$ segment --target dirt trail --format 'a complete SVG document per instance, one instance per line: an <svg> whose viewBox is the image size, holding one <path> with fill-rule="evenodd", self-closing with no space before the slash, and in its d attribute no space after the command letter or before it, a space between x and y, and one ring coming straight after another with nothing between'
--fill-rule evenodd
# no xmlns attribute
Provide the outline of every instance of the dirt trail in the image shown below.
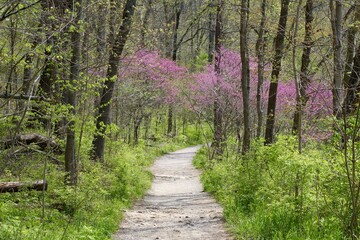
<svg viewBox="0 0 360 240"><path fill-rule="evenodd" d="M199 147L191 147L165 155L157 160L151 168L154 178L152 187L143 199L137 202L133 209L126 212L124 221L122 223L119 230L113 237L114 240L153 240L157 239L164 240L224 240L228 240L232 239L226 232L224 228L222 214L222 209L209 194L204 192L199 178L200 172L192 166L192 160Z"/></svg>

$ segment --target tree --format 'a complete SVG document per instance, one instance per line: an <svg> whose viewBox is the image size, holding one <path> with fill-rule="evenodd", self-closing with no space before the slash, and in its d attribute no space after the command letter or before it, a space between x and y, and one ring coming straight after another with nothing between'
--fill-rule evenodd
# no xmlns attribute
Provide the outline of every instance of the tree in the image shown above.
<svg viewBox="0 0 360 240"><path fill-rule="evenodd" d="M98 115L96 121L96 132L94 136L93 145L93 159L103 162L104 160L105 136L105 132L106 128L110 123L111 104L113 91L118 74L118 69L120 58L127 40L131 28L132 18L133 17L136 3L136 0L127 0L124 7L123 12L122 19L122 23L117 33L113 32L111 34L110 41L114 40L111 46L108 63L108 67L105 81L104 86L101 91L101 95L100 104L98 111ZM111 7L114 8L114 3ZM114 15L114 12L110 13Z"/></svg>
<svg viewBox="0 0 360 240"><path fill-rule="evenodd" d="M277 34L275 38L275 50L274 57L272 63L271 81L270 86L268 98L268 103L266 124L265 139L265 144L271 144L274 140L275 113L276 109L277 93L278 84L280 71L281 71L281 62L283 54L284 43L286 26L287 22L288 15L289 5L290 0L281 0L281 9L279 21L278 25Z"/></svg>
<svg viewBox="0 0 360 240"><path fill-rule="evenodd" d="M342 110L342 106L341 108L343 95L342 93L343 83L342 79L343 75L342 45L342 23L343 15L342 13L343 9L343 5L342 0L330 0L331 24L332 28L333 48L333 58L334 62L333 73L333 108L334 116L340 117Z"/></svg>
<svg viewBox="0 0 360 240"><path fill-rule="evenodd" d="M222 108L219 102L219 99L215 99L214 104L214 118L213 122L214 126L214 139L212 145L215 157L216 156L222 155L223 151L224 138L223 133L223 115ZM215 35L215 51L214 70L217 78L216 82L218 83L218 78L220 78L221 70L220 66L221 62L221 51L222 29L222 16L223 0L218 0L216 8L216 12ZM220 87L216 85L214 91L220 91Z"/></svg>
<svg viewBox="0 0 360 240"><path fill-rule="evenodd" d="M242 67L241 72L241 82L243 105L244 129L244 133L242 149L242 154L246 154L250 147L250 95L250 74L249 55L248 50L249 52L248 39L248 32L249 10L250 12L249 5L249 0L241 0L241 6L240 41L240 47Z"/></svg>
<svg viewBox="0 0 360 240"><path fill-rule="evenodd" d="M344 72L344 83L346 90L346 95L344 104L344 108L345 114L349 114L354 113L357 108L356 104L360 102L358 93L359 91L359 84L358 82L360 74L360 43L358 46L354 57L355 43L355 36L358 29L357 25L360 21L360 4L356 2L355 9L355 13L354 20L352 25L348 31L348 42L347 61Z"/></svg>
<svg viewBox="0 0 360 240"><path fill-rule="evenodd" d="M211 63L213 62L214 58L214 50L215 32L215 20L214 13L213 9L216 7L216 3L215 0L210 0L210 4L209 2L210 7L208 23L208 62Z"/></svg>
<svg viewBox="0 0 360 240"><path fill-rule="evenodd" d="M37 90L37 95L39 95L43 98L52 101L57 104L60 104L67 101L64 97L66 97L61 89L64 83L63 79L67 79L68 74L62 66L67 65L63 60L67 58L66 54L69 49L68 39L66 33L70 31L69 26L72 21L67 12L73 10L73 1L63 0L55 1L45 0L41 2L42 11L41 22L41 26L45 31L45 37L44 58L43 65ZM32 110L39 121L45 129L50 130L54 126L56 127L55 132L63 136L64 121L60 122L60 124L54 122L49 115L49 111L50 105L39 100Z"/></svg>
<svg viewBox="0 0 360 240"><path fill-rule="evenodd" d="M299 87L299 102L297 103L297 107L294 116L293 128L293 132L296 133L301 130L301 112L303 107L305 107L308 97L306 93L308 85L310 84L310 69L309 71L311 49L314 43L312 39L313 31L313 0L307 0L305 8L305 35L303 43L304 46L302 55L301 64L300 81L298 85Z"/></svg>
<svg viewBox="0 0 360 240"><path fill-rule="evenodd" d="M36 1L32 3L27 3L23 4L21 0L6 0L0 7L0 22L12 16L30 8L41 2L41 0Z"/></svg>
<svg viewBox="0 0 360 240"><path fill-rule="evenodd" d="M177 60L177 52L179 48L178 38L178 34L180 22L180 17L183 10L184 5L184 1L176 1L175 4L174 22L173 27L172 47L171 55L172 61L176 62ZM173 126L173 115L174 111L172 105L169 105L168 112L168 124L167 133L170 137L174 131Z"/></svg>
<svg viewBox="0 0 360 240"><path fill-rule="evenodd" d="M76 91L77 81L79 80L80 72L81 50L81 43L80 22L82 15L82 0L78 0L74 2L73 0L69 0L69 10L74 12L75 15L74 20L75 21L70 28L70 43L71 49L70 72L69 81L68 86L66 90L66 95L67 104L71 107L70 112L73 116L72 116L67 120L66 129L66 136L65 159L65 170L68 174L66 176L66 182L74 186L77 182L77 166L75 150L76 143L75 140L75 122L73 118L75 113L75 109L77 104L76 95Z"/></svg>
<svg viewBox="0 0 360 240"><path fill-rule="evenodd" d="M258 78L256 103L257 115L257 125L256 136L258 139L261 135L261 131L263 123L263 118L262 97L263 91L264 75L265 61L266 39L266 35L265 37L266 31L265 27L267 15L266 17L267 0L262 0L261 5L261 20L258 32L258 38L256 44L256 52L258 60L257 61L257 68L258 74L257 72Z"/></svg>
<svg viewBox="0 0 360 240"><path fill-rule="evenodd" d="M180 96L179 84L187 78L187 73L186 68L178 66L172 59L162 58L160 52L151 51L144 49L140 49L133 55L123 58L121 64L122 69L118 77L122 79L118 86L117 106L121 107L122 110L120 120L125 126L133 122L133 142L136 146L138 142L141 123L147 118L155 114L158 109L168 108L170 105L174 107L179 106ZM130 130L127 139L131 139L130 134Z"/></svg>

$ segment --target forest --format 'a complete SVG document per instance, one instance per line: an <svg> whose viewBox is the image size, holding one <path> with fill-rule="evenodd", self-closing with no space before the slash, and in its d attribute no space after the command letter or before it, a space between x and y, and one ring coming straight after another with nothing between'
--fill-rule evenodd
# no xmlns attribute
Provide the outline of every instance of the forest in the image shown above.
<svg viewBox="0 0 360 240"><path fill-rule="evenodd" d="M0 0L0 239L110 239L122 218L124 209L130 208L136 199L141 198L151 184L152 176L147 169L159 155L188 146L203 145L193 163L202 171L201 179L206 191L211 193L223 207L225 221L235 239L360 239L360 187L360 2L356 0L115 0Z"/></svg>

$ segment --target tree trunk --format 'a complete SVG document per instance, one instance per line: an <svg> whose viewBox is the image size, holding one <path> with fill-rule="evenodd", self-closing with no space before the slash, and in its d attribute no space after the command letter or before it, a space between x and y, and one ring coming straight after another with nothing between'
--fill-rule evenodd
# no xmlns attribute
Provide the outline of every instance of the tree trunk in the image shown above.
<svg viewBox="0 0 360 240"><path fill-rule="evenodd" d="M38 95L44 98L48 99L52 99L52 84L56 78L57 73L55 61L52 58L52 51L50 47L56 44L53 36L47 36L46 45L49 46L45 48L45 61L43 70L40 78L38 90ZM35 114L35 116L38 116L40 121L45 129L50 129L51 121L46 115L47 110L42 108L40 101L36 106L33 107L33 111Z"/></svg>
<svg viewBox="0 0 360 240"><path fill-rule="evenodd" d="M162 43L165 50L165 57L170 59L172 56L172 36L171 34L173 30L173 26L175 15L174 13L173 15L171 9L175 7L174 5L169 6L170 2L165 0L162 1L164 12L164 27L163 25L164 31L164 39Z"/></svg>
<svg viewBox="0 0 360 240"><path fill-rule="evenodd" d="M46 38L45 57L44 66L41 75L39 83L38 91L38 95L39 95L47 99L52 99L54 96L54 85L57 79L58 71L57 61L53 58L55 53L59 52L59 38L58 34L53 33L61 33L60 28L59 30L60 25L58 21L64 17L65 10L71 8L67 5L71 3L66 0L53 1L51 0L42 0L41 3L43 11L41 19L41 23L44 29L49 29L45 34ZM38 105L32 108L34 113L35 111L35 116L39 116L39 120L42 124L45 129L51 129L51 119L47 115L48 110L42 106L40 102Z"/></svg>
<svg viewBox="0 0 360 240"><path fill-rule="evenodd" d="M174 20L175 22L173 32L172 47L172 51L171 55L172 61L176 62L177 60L177 54L179 46L178 41L178 31L180 23L180 18L183 8L183 1L179 1L181 2L176 2L175 11L175 16ZM167 122L168 120L168 125L167 132L168 136L173 136L174 131L173 126L173 113L174 111L173 106L170 102L168 109L168 117Z"/></svg>
<svg viewBox="0 0 360 240"><path fill-rule="evenodd" d="M140 132L140 128L143 116L137 117L135 115L134 120L134 145L137 145L138 143Z"/></svg>
<svg viewBox="0 0 360 240"><path fill-rule="evenodd" d="M25 190L31 190L42 191L46 191L48 186L47 182L43 180L38 180L40 181L31 182L27 183L23 182L0 182L0 193L11 192L17 192Z"/></svg>
<svg viewBox="0 0 360 240"><path fill-rule="evenodd" d="M354 58L354 55L356 47L355 41L356 39L356 34L358 31L358 26L355 24L360 21L360 3L355 3L355 14L352 23L349 27L348 31L347 32L347 46L346 63L345 63L343 80L345 87L346 88L347 88L349 84L350 74L352 71L353 62Z"/></svg>
<svg viewBox="0 0 360 240"><path fill-rule="evenodd" d="M22 94L24 95L28 95L30 87L30 83L32 78L32 73L33 65L32 67L33 59L32 54L26 54L25 61L24 71L23 78Z"/></svg>
<svg viewBox="0 0 360 240"><path fill-rule="evenodd" d="M96 4L98 4L98 14L96 34L97 36L97 43L96 47L97 53L99 54L99 58L105 56L106 50L106 46L107 38L106 40L107 30L107 21L108 10L107 1L100 1Z"/></svg>
<svg viewBox="0 0 360 240"><path fill-rule="evenodd" d="M334 6L334 0L330 0L331 20L332 29L333 33L333 50L334 66L333 73L334 71L333 82L333 114L338 117L341 115L342 107L341 109L342 97L342 85L343 87L342 80L343 63L342 60L342 46L341 42L342 36L342 0L335 0L335 9Z"/></svg>
<svg viewBox="0 0 360 240"><path fill-rule="evenodd" d="M168 113L167 124L168 122L167 128L167 132L168 136L171 136L173 131L173 106L170 104L168 108Z"/></svg>
<svg viewBox="0 0 360 240"><path fill-rule="evenodd" d="M66 136L65 159L65 170L67 173L65 177L65 183L72 185L76 185L77 181L77 168L76 153L75 130L75 123L73 119L77 102L76 97L76 88L80 73L81 49L81 39L80 28L79 24L81 20L82 16L82 0L78 0L74 2L71 0L69 0L73 5L71 9L76 15L73 23L74 28L70 33L71 55L72 53L70 64L70 72L69 85L67 89L67 104L71 106L70 112L72 116L66 120Z"/></svg>
<svg viewBox="0 0 360 240"><path fill-rule="evenodd" d="M224 142L223 135L223 116L222 107L219 101L219 99L215 99L214 104L214 139L212 145L214 156L222 155L223 151L223 140ZM220 78L221 71L220 67L221 57L221 49L222 27L222 12L223 0L218 0L216 11L215 37L215 60L214 67L215 73L217 78ZM217 96L221 95L220 91L216 85Z"/></svg>
<svg viewBox="0 0 360 240"><path fill-rule="evenodd" d="M358 30L356 26L354 26L349 29L348 36L348 40L347 63L345 68L344 79L344 83L346 90L346 96L344 104L345 112L347 114L353 113L356 109L356 104L360 102L358 92L359 94L359 83L358 83L360 71L360 43L355 53L355 56L353 57L355 46L355 35ZM357 4L356 7L354 20L354 24L360 21L360 4Z"/></svg>
<svg viewBox="0 0 360 240"><path fill-rule="evenodd" d="M241 0L241 6L240 41L240 46L242 67L241 72L241 83L243 99L243 104L244 126L244 132L242 150L243 155L247 153L250 148L250 88L250 72L248 46L248 30L249 10L250 12L249 5L249 0Z"/></svg>
<svg viewBox="0 0 360 240"><path fill-rule="evenodd" d="M359 107L356 105L360 103L359 95L360 97L360 86L359 82L360 70L360 45L359 43L353 62L352 70L349 78L348 83L345 101L346 113L352 113Z"/></svg>
<svg viewBox="0 0 360 240"><path fill-rule="evenodd" d="M299 26L300 11L302 4L302 0L299 0L296 12L296 14L294 26L293 41L292 56L292 63L295 82L296 96L296 107L295 111L298 115L298 121L296 122L298 141L298 151L300 155L302 152L302 106L303 108L302 100L302 96L300 92L301 84L298 75L298 71L296 62L297 50L297 42ZM299 177L297 172L297 175L295 183L295 208L297 215L299 212L299 205L300 207L299 200ZM299 215L296 216L299 217Z"/></svg>
<svg viewBox="0 0 360 240"><path fill-rule="evenodd" d="M172 61L176 62L177 60L177 54L179 46L178 39L178 31L180 24L180 18L183 8L184 2L183 4L183 1L178 2L177 0L175 8L174 22L173 31L172 46L172 50L171 55ZM173 117L173 113L174 111L173 106L170 102L168 109L168 125L167 132L168 136L173 136L175 131L174 132Z"/></svg>
<svg viewBox="0 0 360 240"><path fill-rule="evenodd" d="M271 144L274 139L275 114L276 108L277 92L279 76L281 69L281 62L283 53L285 33L288 15L288 11L289 5L290 0L281 0L281 11L278 25L277 34L275 40L275 54L272 63L271 81L270 85L268 101L267 116L266 123L265 140L265 144Z"/></svg>
<svg viewBox="0 0 360 240"><path fill-rule="evenodd" d="M300 97L300 101L298 106L295 111L293 125L293 133L297 133L300 129L301 121L301 108L305 107L308 97L306 93L308 85L310 84L310 73L309 69L311 49L313 45L312 37L313 33L312 25L313 21L313 0L307 0L305 8L305 35L303 45L304 45L301 64L300 80L299 87Z"/></svg>
<svg viewBox="0 0 360 240"><path fill-rule="evenodd" d="M33 53L31 52L32 53L27 53L25 56L25 63L23 73L23 81L21 89L21 95L23 96L27 96L30 94L31 90L31 82L33 79L33 67L34 69L33 62ZM25 116L26 112L28 108L25 101L20 101L19 105L19 109L20 111L24 111L22 115ZM31 46L31 51L34 51L37 45L38 45L38 41L37 37L33 37L33 40Z"/></svg>
<svg viewBox="0 0 360 240"><path fill-rule="evenodd" d="M181 2L177 2L175 9L176 8L174 21L175 21L173 33L172 46L172 59L175 63L177 60L177 52L179 47L178 38L178 31L180 23L180 17L183 10L184 5L183 1L179 1Z"/></svg>
<svg viewBox="0 0 360 240"><path fill-rule="evenodd" d="M265 27L266 21L266 12L267 0L262 0L261 5L261 14L262 16L259 29L258 38L257 42L256 43L256 53L258 58L257 63L257 73L258 77L257 90L256 100L257 116L257 127L256 136L258 139L261 135L261 133L263 122L263 114L262 99L263 89L264 75L265 59L266 39L264 35L265 35L266 31Z"/></svg>
<svg viewBox="0 0 360 240"><path fill-rule="evenodd" d="M104 162L105 135L106 127L110 124L111 104L112 96L114 89L118 73L118 69L120 58L122 53L130 31L133 16L135 8L136 0L127 0L124 8L122 20L123 20L118 33L117 34L113 33L115 37L114 42L111 48L108 64L106 79L102 90L97 120L96 121L96 131L93 142L93 149L92 158L99 161Z"/></svg>
<svg viewBox="0 0 360 240"><path fill-rule="evenodd" d="M215 0L211 0L210 5L209 21L208 25L209 29L208 38L208 62L211 63L213 62L214 58L214 51L215 33L215 19L214 14L212 9L216 6L216 4Z"/></svg>

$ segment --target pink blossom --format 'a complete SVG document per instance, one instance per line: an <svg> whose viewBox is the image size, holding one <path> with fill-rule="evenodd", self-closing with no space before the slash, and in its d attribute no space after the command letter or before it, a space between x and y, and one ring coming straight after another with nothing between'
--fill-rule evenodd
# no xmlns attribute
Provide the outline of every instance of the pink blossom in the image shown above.
<svg viewBox="0 0 360 240"><path fill-rule="evenodd" d="M187 74L187 69L166 58L162 58L158 52L141 49L133 55L121 60L122 67L118 78L123 80L122 81L136 78L150 86L150 87L159 91L158 96L158 100L170 104L174 104L178 100L179 94L179 90L176 82L183 78L185 78Z"/></svg>
<svg viewBox="0 0 360 240"><path fill-rule="evenodd" d="M215 100L219 103L228 118L231 119L238 117L242 118L242 103L241 80L241 58L239 53L223 48L222 47L221 53L220 74L215 73L214 65L210 65L202 72L193 74L194 81L189 87L192 93L191 97L193 109L211 109ZM322 131L317 124L308 128L315 120L324 119L332 113L332 95L331 88L323 82L313 80L309 85L307 89L307 94L308 100L303 112L303 117L305 126L308 130L310 135L316 132L320 135L318 139L322 139L330 135L327 130ZM296 90L294 80L290 79L286 81L279 80L278 89L276 115L276 122L278 126L287 129L291 129L293 117L296 106ZM252 119L256 118L257 75L257 65L255 59L250 59L250 99L252 114ZM267 105L268 90L270 83L270 79L265 79L263 86L263 91L262 96L263 106Z"/></svg>

